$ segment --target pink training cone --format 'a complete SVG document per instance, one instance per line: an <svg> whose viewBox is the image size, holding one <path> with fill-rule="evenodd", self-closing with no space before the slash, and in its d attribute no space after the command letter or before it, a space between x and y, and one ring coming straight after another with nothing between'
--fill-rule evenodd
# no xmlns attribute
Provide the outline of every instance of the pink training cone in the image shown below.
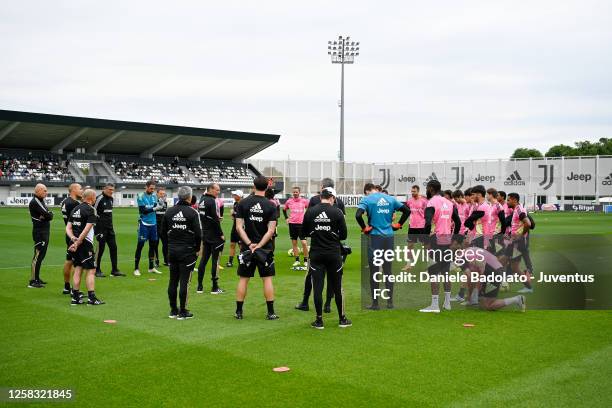
<svg viewBox="0 0 612 408"><path fill-rule="evenodd" d="M290 368L288 367L282 366L284 367L279 367L273 368L273 371L276 372L286 372L290 371Z"/></svg>
<svg viewBox="0 0 612 408"><path fill-rule="evenodd" d="M115 320L104 320L104 323L113 324L117 323L117 321Z"/></svg>
<svg viewBox="0 0 612 408"><path fill-rule="evenodd" d="M464 323L463 326L464 327L468 328L475 327L475 325L470 323Z"/></svg>

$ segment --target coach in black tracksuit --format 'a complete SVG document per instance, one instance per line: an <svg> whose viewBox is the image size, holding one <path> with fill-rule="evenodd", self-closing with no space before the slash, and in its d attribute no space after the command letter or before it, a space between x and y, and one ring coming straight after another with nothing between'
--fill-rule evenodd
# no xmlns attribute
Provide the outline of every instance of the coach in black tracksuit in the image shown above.
<svg viewBox="0 0 612 408"><path fill-rule="evenodd" d="M302 302L295 306L296 309L304 311L308 311L309 309L308 303L312 288L312 280L310 270L309 268L305 277L304 284L304 289ZM333 292L328 286L326 293L326 298L324 308L325 314L330 312L331 301L333 297ZM340 198L335 197L334 199L333 206L338 208L343 213L343 217L346 214L345 205ZM308 208L312 208L321 203L321 195L319 194L310 198ZM329 178L324 178L321 183L321 188L322 190L329 187L333 188L334 184L333 180ZM347 256L343 256L343 260L345 260Z"/></svg>
<svg viewBox="0 0 612 408"><path fill-rule="evenodd" d="M316 312L316 319L311 326L318 329L323 329L322 311L323 307L322 293L326 273L328 289L333 290L338 311L340 328L351 326L351 321L346 318L344 308L342 288L343 261L341 251L341 241L347 239L347 229L344 215L341 210L333 206L336 191L331 187L327 187L321 191L321 203L308 209L304 217L303 229L306 236L310 236L311 240L309 271L312 277L312 283L314 290L314 300Z"/></svg>
<svg viewBox="0 0 612 408"><path fill-rule="evenodd" d="M113 225L113 207L114 201L113 197L114 189L114 184L109 183L104 186L103 192L96 198L94 207L98 215L98 221L95 227L95 233L98 244L96 267L96 277L106 277L101 270L101 261L106 246L108 244L112 268L111 275L113 277L126 276L118 270L117 247L115 233Z"/></svg>
<svg viewBox="0 0 612 408"><path fill-rule="evenodd" d="M199 211L203 234L203 251L202 258L198 267L198 284L197 293L203 293L203 280L207 263L211 259L211 275L212 285L211 294L216 294L223 293L223 289L219 289L217 271L219 263L219 257L223 249L225 239L222 231L216 198L220 191L220 186L216 183L209 184L206 192L201 198L199 204Z"/></svg>
<svg viewBox="0 0 612 408"><path fill-rule="evenodd" d="M34 191L34 196L29 204L29 210L33 226L32 232L32 236L34 243L34 255L32 260L31 275L28 287L33 288L43 288L45 283L40 278L40 269L48 248L50 233L50 222L53 218L53 213L47 207L44 200L47 195L47 187L43 184L37 184Z"/></svg>
<svg viewBox="0 0 612 408"><path fill-rule="evenodd" d="M192 188L182 185L178 190L179 201L167 210L162 220L163 224L163 232L166 236L168 244L168 256L170 275L168 290L168 294L171 311L169 317L181 320L194 317L186 308L188 288L192 272L195 266L201 243L201 229L199 213L191 205ZM179 293L180 309L177 305L177 287L180 283Z"/></svg>
<svg viewBox="0 0 612 408"><path fill-rule="evenodd" d="M162 220L168 208L168 205L166 199L166 193L164 187L157 188L157 195L158 199L157 206L158 209L155 212L156 216L157 234L161 241L162 245L162 250L163 264L167 266L168 264L167 260L168 252L166 236L163 232L163 224ZM159 246L155 246L155 262L156 266L159 266Z"/></svg>

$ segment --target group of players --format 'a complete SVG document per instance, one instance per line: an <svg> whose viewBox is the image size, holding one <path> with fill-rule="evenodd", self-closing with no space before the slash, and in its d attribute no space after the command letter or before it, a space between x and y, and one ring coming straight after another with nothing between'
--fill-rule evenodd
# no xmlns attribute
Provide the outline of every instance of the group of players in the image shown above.
<svg viewBox="0 0 612 408"><path fill-rule="evenodd" d="M520 203L519 195L477 185L464 191L442 191L440 181L432 180L426 184L426 196L422 196L418 185L412 186L410 198L403 204L384 192L380 186L366 184L364 191L365 197L358 206L356 218L364 233L370 235L369 250L370 285L372 302L368 309L376 310L380 308L378 297L379 282L373 278L382 269L383 275L391 275L392 262L375 265L373 253L377 250L394 251L394 231L400 229L409 217L408 256L412 256L415 245L420 243L424 249L431 250L434 255L429 261L428 272L432 276L443 275L448 276L452 266L459 267L468 277L455 297L451 299L451 279L431 278L431 304L419 311L439 313L439 281L444 283L444 296L443 309L451 311L451 301L458 301L468 305L478 305L487 310L495 310L510 305L517 305L521 310L525 310L526 304L523 293L532 293L530 278L533 269L529 251L529 231L535 228L535 222ZM500 287L505 283L503 279L473 279L471 272L489 276L524 275L523 283L525 287L518 291L523 294L503 299L497 299ZM387 291L387 308L393 308L393 279L384 279ZM457 254L478 253L478 259L458 259ZM395 211L403 212L399 222L394 223ZM403 271L411 269L415 262L408 262ZM362 218L365 213L368 217L368 226ZM521 260L527 269L520 271Z"/></svg>
<svg viewBox="0 0 612 408"><path fill-rule="evenodd" d="M282 205L275 199L268 178L257 177L250 196L243 198L243 191L233 191L234 205L231 214L233 221L230 237L230 253L226 267L233 267L234 257L239 259L238 274L240 278L236 292L236 319L243 319L243 306L249 279L257 268L263 280L268 320L276 320L273 285L276 224L282 212L289 227L295 269L305 269L304 296L295 309L307 311L313 287L316 318L312 327L323 328L322 313L330 313L331 301L335 296L341 328L352 325L345 315L342 286L342 268L350 249L341 243L346 237L345 211L343 202L336 196L332 179L323 179L320 193L309 200L301 197L300 187L293 187L291 197ZM464 271L475 270L482 274L498 274L505 270L529 275L532 268L528 247L528 233L535 225L520 203L518 194L475 186L465 191L441 191L440 183L434 180L427 183L426 197L422 196L418 185L412 186L410 198L403 204L370 182L364 186L364 197L358 206L356 220L369 241L369 260L371 277L382 268L373 264L372 254L375 249L393 249L394 234L409 219L408 245L411 249L420 243L426 248L446 249L479 248L486 253L485 262L464 262ZM224 293L218 283L218 272L225 239L221 224L223 209L219 184L211 183L198 202L188 186L179 187L177 203L169 209L164 189L149 181L137 200L139 214L134 276L141 276L139 265L144 244L149 243L149 273L160 274L158 241L162 241L163 264L170 267L169 295L172 318L187 319L194 315L186 309L187 288L199 256L197 293L203 293L203 280L209 260L212 284L211 295ZM95 295L95 277L106 277L99 266L105 247L109 247L112 278L125 276L118 268L116 239L113 224L113 201L114 185L108 183L97 197L95 191L73 182L69 187L68 196L60 205L66 228L66 260L64 266L64 294L71 295L71 305L84 304L84 293L80 292L81 275L85 272L88 305L105 304ZM29 207L33 225L34 254L29 288L42 288L46 284L40 277L40 268L48 247L50 226L53 214L45 204L46 186L38 183ZM444 309L451 310L450 301L457 300L471 305L479 304L490 311L514 303L524 309L526 300L521 296L497 300L499 286L467 282L451 300L450 283L444 282ZM439 260L428 267L430 274L448 274L452 262ZM432 303L421 312L440 312L437 283L432 282ZM380 308L375 292L379 284L371 278L372 310ZM391 295L387 301L387 308L393 308L393 283L385 282ZM322 291L327 275L327 297L323 306ZM386 275L391 274L391 264L384 264L381 271ZM528 279L522 292L532 291ZM518 269L522 259L527 269L522 272ZM403 213L395 223L395 211ZM177 285L179 290L180 305L177 305ZM304 264L300 264L300 248Z"/></svg>

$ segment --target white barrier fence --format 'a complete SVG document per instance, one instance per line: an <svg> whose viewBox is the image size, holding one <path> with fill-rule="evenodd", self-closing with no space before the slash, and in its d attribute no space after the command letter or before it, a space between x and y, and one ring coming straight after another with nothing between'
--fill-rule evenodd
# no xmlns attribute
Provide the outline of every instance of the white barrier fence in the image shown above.
<svg viewBox="0 0 612 408"><path fill-rule="evenodd" d="M295 161L249 160L264 175L285 183L285 193L290 193L291 186L299 186L304 194L309 195L315 194L319 189L321 178L328 177L334 179L339 194L360 195L365 182L373 182L380 185L394 195L409 195L411 186L415 184L422 188L430 179L436 179L441 182L443 189L463 189L480 184L509 192L515 192L526 198L533 198L537 196L556 197L560 203L572 196L591 197L594 201L601 197L612 196L612 156L590 156L585 157L480 160L460 161L428 161L397 163L366 163L346 162L343 170L338 161Z"/></svg>

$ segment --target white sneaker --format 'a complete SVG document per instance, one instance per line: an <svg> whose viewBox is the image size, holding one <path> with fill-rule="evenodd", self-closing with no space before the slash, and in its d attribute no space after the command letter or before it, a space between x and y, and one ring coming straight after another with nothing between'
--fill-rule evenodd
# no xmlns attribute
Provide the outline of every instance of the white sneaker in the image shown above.
<svg viewBox="0 0 612 408"><path fill-rule="evenodd" d="M525 297L521 295L519 303L517 305L521 311L521 312L525 312L526 310L526 301Z"/></svg>
<svg viewBox="0 0 612 408"><path fill-rule="evenodd" d="M526 294L529 293L533 293L533 288L531 288L523 287L523 288L517 291L517 293L522 293Z"/></svg>
<svg viewBox="0 0 612 408"><path fill-rule="evenodd" d="M157 274L161 274L163 273L155 268L151 268L153 269L149 269L148 272L151 273Z"/></svg>
<svg viewBox="0 0 612 408"><path fill-rule="evenodd" d="M451 298L451 302L464 302L465 300L466 299L458 295L454 296L456 297Z"/></svg>
<svg viewBox="0 0 612 408"><path fill-rule="evenodd" d="M452 310L451 309L451 303L449 302L444 302L443 308L448 311Z"/></svg>
<svg viewBox="0 0 612 408"><path fill-rule="evenodd" d="M500 287L502 291L508 291L509 289L509 285L506 281L502 282Z"/></svg>
<svg viewBox="0 0 612 408"><path fill-rule="evenodd" d="M300 261L295 261L292 265L293 268L296 268L300 266L301 265Z"/></svg>
<svg viewBox="0 0 612 408"><path fill-rule="evenodd" d="M141 276L141 274L139 270L137 269L135 269L133 273L135 277L136 276Z"/></svg>
<svg viewBox="0 0 612 408"><path fill-rule="evenodd" d="M427 307L419 310L420 312L429 313L440 313L440 309L438 305L431 305Z"/></svg>

